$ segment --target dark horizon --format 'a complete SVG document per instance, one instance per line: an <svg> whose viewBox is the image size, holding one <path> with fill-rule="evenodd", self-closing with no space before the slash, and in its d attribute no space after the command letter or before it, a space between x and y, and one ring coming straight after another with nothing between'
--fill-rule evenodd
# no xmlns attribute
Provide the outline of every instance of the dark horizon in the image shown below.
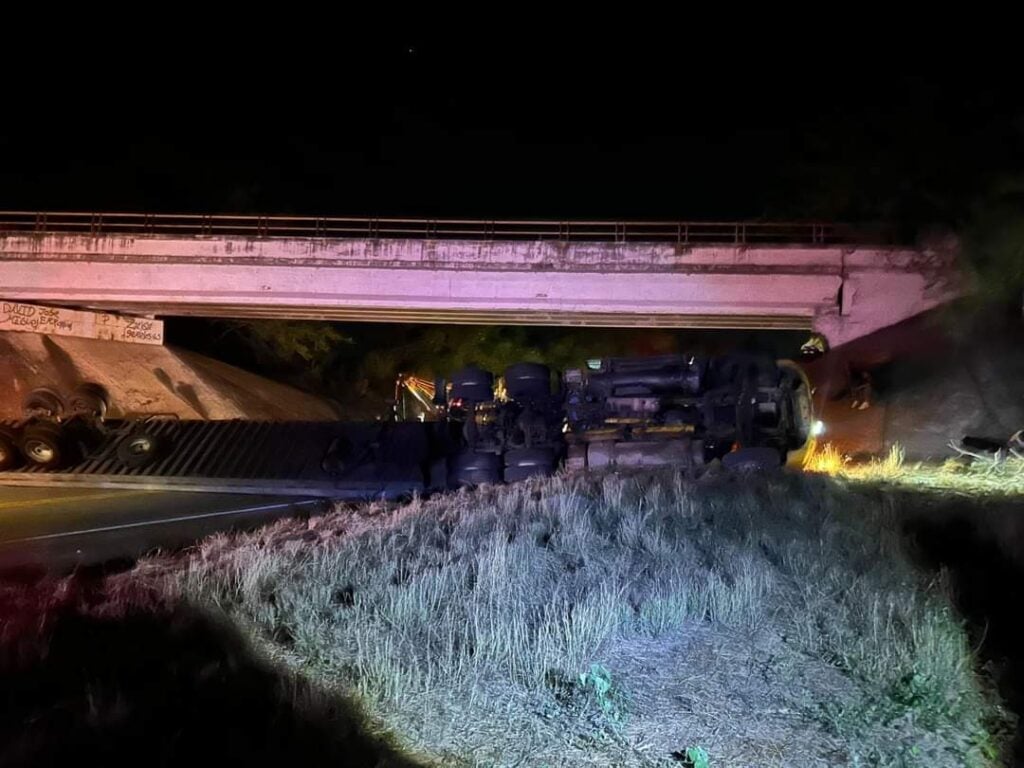
<svg viewBox="0 0 1024 768"><path fill-rule="evenodd" d="M202 64L184 61L150 72L154 83L114 103L69 93L66 100L32 96L8 102L22 107L0 129L0 209L496 218L729 220L766 218L894 222L911 227L932 223L957 224L975 201L1024 167L1022 101L1007 69L933 60L865 56L852 62L807 41L789 52L746 47L729 68L714 46L628 37L609 47L586 42L458 41L422 34L397 35L338 55L312 54L290 70L259 61L229 80L203 77Z"/></svg>

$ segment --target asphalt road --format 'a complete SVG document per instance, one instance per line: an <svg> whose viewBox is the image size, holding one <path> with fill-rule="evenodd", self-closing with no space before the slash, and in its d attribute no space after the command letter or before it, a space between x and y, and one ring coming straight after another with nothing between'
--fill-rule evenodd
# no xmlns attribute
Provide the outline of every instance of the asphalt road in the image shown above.
<svg viewBox="0 0 1024 768"><path fill-rule="evenodd" d="M134 557L155 549L183 546L216 531L251 527L285 515L316 510L325 504L324 500L256 495L123 490L11 487L0 487L0 568L41 567L50 570L64 570L77 564L86 565Z"/></svg>

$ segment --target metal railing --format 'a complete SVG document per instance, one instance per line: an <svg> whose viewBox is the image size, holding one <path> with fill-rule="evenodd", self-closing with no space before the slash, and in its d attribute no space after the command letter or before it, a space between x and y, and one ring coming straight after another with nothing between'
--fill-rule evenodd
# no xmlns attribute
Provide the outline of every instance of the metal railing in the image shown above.
<svg viewBox="0 0 1024 768"><path fill-rule="evenodd" d="M883 241L878 235L836 224L815 222L760 222L583 221L503 220L231 215L55 212L24 212L0 211L0 233L74 233L95 236L138 235L269 237L294 238L349 238L594 241L603 242L657 242L687 244L824 244Z"/></svg>

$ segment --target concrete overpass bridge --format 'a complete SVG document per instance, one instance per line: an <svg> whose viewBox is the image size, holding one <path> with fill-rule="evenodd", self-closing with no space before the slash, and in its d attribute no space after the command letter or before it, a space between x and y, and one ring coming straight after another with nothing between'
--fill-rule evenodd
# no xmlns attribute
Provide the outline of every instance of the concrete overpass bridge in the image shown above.
<svg viewBox="0 0 1024 768"><path fill-rule="evenodd" d="M564 222L0 212L0 300L83 307L138 314L302 318L360 321L718 328L812 329L824 334L834 347L932 308L957 295L951 252L887 245L829 224L638 222Z"/></svg>

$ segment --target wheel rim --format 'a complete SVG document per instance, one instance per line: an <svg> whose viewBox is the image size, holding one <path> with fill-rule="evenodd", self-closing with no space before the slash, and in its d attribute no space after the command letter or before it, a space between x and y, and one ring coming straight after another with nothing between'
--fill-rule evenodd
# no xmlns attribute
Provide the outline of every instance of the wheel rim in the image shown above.
<svg viewBox="0 0 1024 768"><path fill-rule="evenodd" d="M56 453L53 447L41 441L30 441L26 447L26 454L32 461L42 464L50 463L54 460Z"/></svg>
<svg viewBox="0 0 1024 768"><path fill-rule="evenodd" d="M152 440L147 437L134 438L129 444L127 449L132 456L142 456L148 454L152 451Z"/></svg>

